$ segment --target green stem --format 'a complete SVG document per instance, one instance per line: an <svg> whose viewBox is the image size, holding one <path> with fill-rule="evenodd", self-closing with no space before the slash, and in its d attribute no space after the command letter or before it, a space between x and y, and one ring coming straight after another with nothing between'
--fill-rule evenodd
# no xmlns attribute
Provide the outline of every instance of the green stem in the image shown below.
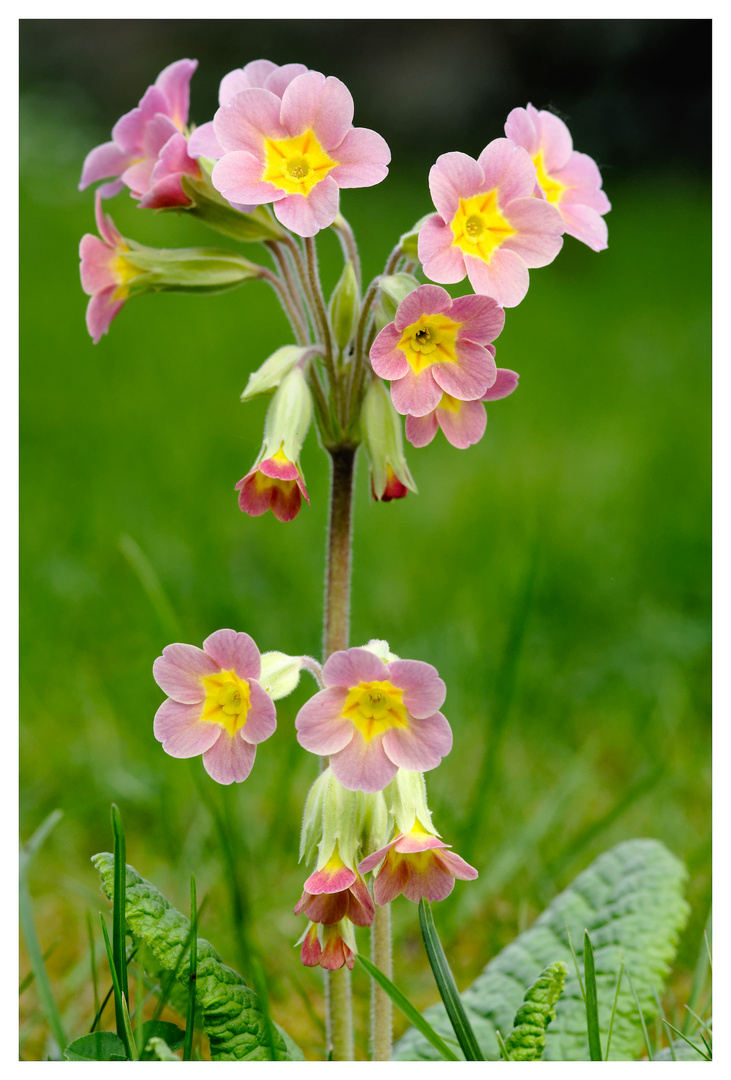
<svg viewBox="0 0 731 1080"><path fill-rule="evenodd" d="M371 1056L374 1061L390 1061L392 1045L393 1017L391 997L373 980L371 992ZM377 905L371 931L371 960L388 979L393 979L390 904L382 906Z"/></svg>
<svg viewBox="0 0 731 1080"><path fill-rule="evenodd" d="M310 336L307 310L303 300L301 290L293 275L285 253L281 245L272 241L268 245L280 269L281 275L291 300L292 309L296 317L296 323L291 324L302 344L308 341ZM289 311L290 321L292 321L292 315Z"/></svg>

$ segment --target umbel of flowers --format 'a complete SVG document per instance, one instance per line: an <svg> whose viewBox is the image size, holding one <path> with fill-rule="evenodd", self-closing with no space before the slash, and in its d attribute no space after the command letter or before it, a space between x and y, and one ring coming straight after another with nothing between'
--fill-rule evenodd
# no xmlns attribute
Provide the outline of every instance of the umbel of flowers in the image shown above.
<svg viewBox="0 0 731 1080"><path fill-rule="evenodd" d="M250 374L241 401L269 396L260 452L246 473L230 476L242 513L292 522L309 498L299 457L312 426L331 461L323 664L310 657L260 651L248 633L219 629L198 646L177 643L164 647L152 670L165 697L154 718L154 735L172 758L200 757L209 776L223 785L244 782L277 723L275 702L292 692L306 669L319 687L296 714L295 727L300 746L320 758L320 772L306 799L300 855L309 870L293 908L308 921L299 942L303 964L328 969L328 1038L333 1059L353 1057L347 975L357 953L356 929L372 926L373 960L389 972L388 906L402 893L410 901L439 901L479 874L441 839L428 810L424 774L439 766L452 749L452 729L443 712L447 686L431 664L394 655L383 640L348 648L353 484L356 453L364 445L374 499L387 504L417 491L404 451L404 441L422 448L440 431L459 450L478 444L486 429L486 404L513 394L520 380L516 371L498 366L496 345L505 324L505 311L525 300L532 271L552 263L568 234L598 252L607 246L605 215L610 208L595 161L576 150L561 118L528 104L509 113L503 135L488 142L476 159L457 149L440 155L427 176L433 208L397 240L379 276L363 282L357 240L341 209L342 190L372 187L386 180L391 152L379 133L354 125L355 104L344 82L300 64L253 60L222 78L216 115L197 126L190 121L190 83L198 61L183 58L166 67L134 108L115 123L110 141L90 151L83 166L80 189L99 183L94 197L97 231L81 239L81 282L88 299L87 328L97 344L131 298L153 292L217 293L259 280L275 290L292 334ZM225 239L226 246L156 250L121 235L102 203L124 191L143 209L187 215ZM342 248L344 269L327 299L319 276L316 236L332 228ZM389 1058L391 1024L388 999L376 989L373 1008L374 1057ZM466 281L472 289L454 297L446 288Z"/></svg>

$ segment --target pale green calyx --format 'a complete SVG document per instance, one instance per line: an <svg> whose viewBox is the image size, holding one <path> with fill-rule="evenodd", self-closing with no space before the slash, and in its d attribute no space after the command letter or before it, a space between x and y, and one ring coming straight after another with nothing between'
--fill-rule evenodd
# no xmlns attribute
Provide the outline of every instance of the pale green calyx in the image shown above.
<svg viewBox="0 0 731 1080"><path fill-rule="evenodd" d="M322 813L328 785L332 775L328 766L317 778L311 787L306 799L304 810L300 843L299 861L305 860L306 865L311 863L315 857L322 835Z"/></svg>
<svg viewBox="0 0 731 1080"><path fill-rule="evenodd" d="M332 293L329 304L330 322L337 346L342 350L347 345L355 331L360 311L360 295L356 276L352 261L347 261L340 279Z"/></svg>
<svg viewBox="0 0 731 1080"><path fill-rule="evenodd" d="M399 304L412 292L419 287L419 282L413 275L406 273L399 273L393 275L381 277L379 281L379 297L382 314L386 325L394 320Z"/></svg>
<svg viewBox="0 0 731 1080"><path fill-rule="evenodd" d="M398 832L409 833L417 820L423 828L437 836L441 835L434 828L427 804L425 780L422 773L409 770L399 769L393 780L383 791L386 804L395 821Z"/></svg>
<svg viewBox="0 0 731 1080"><path fill-rule="evenodd" d="M287 345L280 348L267 358L258 370L250 374L247 385L241 396L241 401L246 401L276 389L297 363L306 359L307 355L313 351L310 346L302 347L291 345Z"/></svg>
<svg viewBox="0 0 731 1080"><path fill-rule="evenodd" d="M361 831L361 851L363 855L379 850L387 844L392 837L391 817L382 791L374 793L364 793L364 818Z"/></svg>
<svg viewBox="0 0 731 1080"><path fill-rule="evenodd" d="M431 214L427 214L417 221L411 230L401 236L399 241L399 245L403 254L408 257L415 260L418 259L418 237L420 229L424 223Z"/></svg>
<svg viewBox="0 0 731 1080"><path fill-rule="evenodd" d="M295 366L281 382L272 399L267 414L264 433L265 455L283 452L289 461L296 463L312 419L312 397L301 366Z"/></svg>
<svg viewBox="0 0 731 1080"><path fill-rule="evenodd" d="M363 648L373 653L387 663L400 659L398 656L390 651L389 643L383 639L371 639Z"/></svg>
<svg viewBox="0 0 731 1080"><path fill-rule="evenodd" d="M405 458L401 417L396 412L385 384L381 379L375 378L370 381L364 400L361 417L361 428L365 447L369 458L375 498L381 499L391 478L389 471L407 488L416 493L417 487L411 475Z"/></svg>
<svg viewBox="0 0 731 1080"><path fill-rule="evenodd" d="M235 240L246 242L263 242L282 239L286 233L266 206L260 206L250 213L244 213L236 209L213 187L210 174L215 163L209 159L199 158L202 177L198 179L185 174L180 178L183 190L193 203L190 207L174 207L176 211L186 212L198 218L211 228Z"/></svg>
<svg viewBox="0 0 731 1080"><path fill-rule="evenodd" d="M146 247L129 240L130 250L124 260L144 272L142 276L130 282L130 293L154 291L165 291L191 293L218 293L230 290L249 280L259 278L262 268L238 254L225 249L211 248L158 249Z"/></svg>
<svg viewBox="0 0 731 1080"><path fill-rule="evenodd" d="M261 672L258 681L273 700L277 700L290 694L298 684L303 664L303 658L298 656L290 656L284 653L276 651L271 651L261 655Z"/></svg>
<svg viewBox="0 0 731 1080"><path fill-rule="evenodd" d="M366 814L366 797L362 791L351 791L343 787L328 767L317 779L308 793L304 812L300 848L300 859L308 863L317 855L317 869L321 869L330 860L337 844L339 856L344 864L353 867L358 860Z"/></svg>

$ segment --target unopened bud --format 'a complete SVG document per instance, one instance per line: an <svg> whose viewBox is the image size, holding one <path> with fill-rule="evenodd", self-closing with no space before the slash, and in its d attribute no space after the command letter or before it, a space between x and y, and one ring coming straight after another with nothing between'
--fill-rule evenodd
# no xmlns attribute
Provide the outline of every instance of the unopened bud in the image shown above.
<svg viewBox="0 0 731 1080"><path fill-rule="evenodd" d="M417 819L425 829L437 836L441 835L434 829L426 798L426 788L423 774L415 771L399 769L393 780L383 791L386 804L395 821L399 832L406 833L411 831Z"/></svg>
<svg viewBox="0 0 731 1080"><path fill-rule="evenodd" d="M409 471L404 454L401 416L396 413L385 385L381 379L373 378L370 383L365 396L361 418L361 426L364 442L370 463L373 495L377 500L394 498L393 483L394 477L401 486L400 494L406 494L406 489L417 492L417 488Z"/></svg>
<svg viewBox="0 0 731 1080"><path fill-rule="evenodd" d="M416 260L418 259L418 238L420 229L424 223L431 214L427 214L418 220L412 228L400 237L399 245L403 254L409 258Z"/></svg>
<svg viewBox="0 0 731 1080"><path fill-rule="evenodd" d="M345 265L342 275L332 294L329 305L330 322L337 346L342 349L347 345L354 333L358 320L360 308L360 296L356 277L352 261L348 261Z"/></svg>
<svg viewBox="0 0 731 1080"><path fill-rule="evenodd" d="M277 388L297 363L305 358L311 347L303 347L288 345L277 349L261 366L258 370L250 374L246 388L241 396L241 401L246 401Z"/></svg>
<svg viewBox="0 0 731 1080"><path fill-rule="evenodd" d="M265 445L264 458L281 451L290 462L297 463L312 417L312 401L311 394L301 367L295 366L282 380L270 404L265 423L264 441Z"/></svg>
<svg viewBox="0 0 731 1080"><path fill-rule="evenodd" d="M298 685L303 664L303 658L298 656L290 656L281 652L271 651L261 655L261 671L258 681L273 700L277 700L290 694Z"/></svg>

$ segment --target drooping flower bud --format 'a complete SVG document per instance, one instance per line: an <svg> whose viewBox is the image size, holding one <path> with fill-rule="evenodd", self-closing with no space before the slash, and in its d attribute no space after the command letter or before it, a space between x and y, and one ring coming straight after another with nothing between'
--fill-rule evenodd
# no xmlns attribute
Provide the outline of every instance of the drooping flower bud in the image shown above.
<svg viewBox="0 0 731 1080"><path fill-rule="evenodd" d="M277 700L290 694L298 685L303 664L303 658L298 656L290 656L284 653L276 651L271 651L261 655L261 672L259 681L271 698Z"/></svg>
<svg viewBox="0 0 731 1080"><path fill-rule="evenodd" d="M292 370L298 362L303 361L309 353L313 351L311 347L302 347L291 345L287 345L278 349L255 371L250 374L245 390L241 395L241 401L246 401L276 389L282 381Z"/></svg>
<svg viewBox="0 0 731 1080"><path fill-rule="evenodd" d="M349 260L345 265L342 275L333 292L329 304L330 323L337 344L341 350L347 345L354 333L357 325L360 309L360 296L353 263Z"/></svg>
<svg viewBox="0 0 731 1080"><path fill-rule="evenodd" d="M389 501L396 497L404 497L409 489L416 493L417 488L409 471L404 452L401 420L394 408L384 383L379 379L373 379L370 383L364 400L361 421L363 437L370 464L373 498L382 501Z"/></svg>
<svg viewBox="0 0 731 1080"><path fill-rule="evenodd" d="M423 774L413 770L399 769L395 777L385 789L383 793L387 808L393 817L398 830L403 833L409 833L418 819L427 830L437 836L441 835L434 828L426 799L426 788Z"/></svg>

